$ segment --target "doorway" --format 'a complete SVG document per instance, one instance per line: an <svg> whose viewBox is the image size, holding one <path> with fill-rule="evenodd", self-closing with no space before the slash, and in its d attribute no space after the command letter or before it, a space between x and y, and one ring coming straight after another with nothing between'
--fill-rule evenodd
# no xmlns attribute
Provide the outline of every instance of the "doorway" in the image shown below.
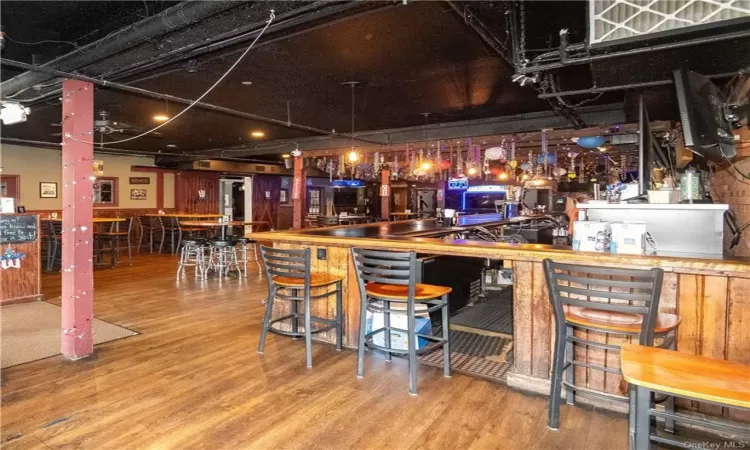
<svg viewBox="0 0 750 450"><path fill-rule="evenodd" d="M221 200L219 214L229 216L230 220L245 221L246 215L246 196L246 183L244 178L224 178L220 180L220 195Z"/></svg>
<svg viewBox="0 0 750 450"><path fill-rule="evenodd" d="M0 197L10 197L15 199L15 203L17 206L20 205L20 175L0 175Z"/></svg>
<svg viewBox="0 0 750 450"><path fill-rule="evenodd" d="M436 191L431 189L432 190L417 190L417 196L416 203L417 209L423 213L428 214L433 214L436 210Z"/></svg>

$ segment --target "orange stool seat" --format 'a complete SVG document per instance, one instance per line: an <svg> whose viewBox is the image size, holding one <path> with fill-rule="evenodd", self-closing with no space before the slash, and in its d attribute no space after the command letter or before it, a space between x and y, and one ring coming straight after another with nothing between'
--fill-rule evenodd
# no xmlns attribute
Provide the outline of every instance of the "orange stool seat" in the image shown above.
<svg viewBox="0 0 750 450"><path fill-rule="evenodd" d="M320 287L329 285L343 280L343 277L324 274L311 274L310 281L310 287ZM304 278L298 278L282 276L273 276L272 279L273 283L280 286L289 287L304 287Z"/></svg>
<svg viewBox="0 0 750 450"><path fill-rule="evenodd" d="M406 301L408 298L408 285L399 285L379 283L369 283L365 288L368 295L379 298L402 300ZM441 297L451 292L452 288L441 286L417 283L415 289L415 300L429 300Z"/></svg>
<svg viewBox="0 0 750 450"><path fill-rule="evenodd" d="M573 324L588 327L593 327L609 331L631 333L639 333L642 325L643 316L638 314L629 314L569 306L565 306L565 320ZM674 330L680 324L681 318L677 315L666 313L658 313L654 329L655 334L662 334Z"/></svg>

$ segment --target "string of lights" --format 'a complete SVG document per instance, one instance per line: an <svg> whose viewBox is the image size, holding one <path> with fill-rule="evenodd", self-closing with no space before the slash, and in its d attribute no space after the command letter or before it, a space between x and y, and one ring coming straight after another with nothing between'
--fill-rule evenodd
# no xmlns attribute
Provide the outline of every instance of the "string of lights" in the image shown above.
<svg viewBox="0 0 750 450"><path fill-rule="evenodd" d="M78 142L94 145L98 144L101 146L118 144L131 141L140 138L160 129L178 118L191 109L204 98L230 74L245 57L269 27L275 18L274 10L271 10L269 18L264 27L246 49L218 80L211 85L205 92L176 115L159 125L151 129L137 135L124 139L113 141L97 143L80 140L67 133L63 136L66 138Z"/></svg>

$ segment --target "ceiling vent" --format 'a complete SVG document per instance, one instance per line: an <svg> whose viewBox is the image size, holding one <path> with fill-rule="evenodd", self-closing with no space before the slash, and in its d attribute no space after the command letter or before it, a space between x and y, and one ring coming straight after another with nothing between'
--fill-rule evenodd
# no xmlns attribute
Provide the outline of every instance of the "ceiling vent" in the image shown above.
<svg viewBox="0 0 750 450"><path fill-rule="evenodd" d="M747 19L750 15L750 2L743 0L724 0L720 1L706 0L669 0L647 1L617 0L589 0L589 41L592 46L618 44L637 39L654 37L665 32L688 32L709 26L714 26L718 23L738 19Z"/></svg>

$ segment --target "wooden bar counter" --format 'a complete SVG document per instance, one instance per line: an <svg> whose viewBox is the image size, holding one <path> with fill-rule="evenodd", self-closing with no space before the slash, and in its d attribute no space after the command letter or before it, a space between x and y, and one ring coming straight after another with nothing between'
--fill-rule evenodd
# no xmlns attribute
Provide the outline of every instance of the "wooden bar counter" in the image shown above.
<svg viewBox="0 0 750 450"><path fill-rule="evenodd" d="M266 245L270 243L279 248L312 248L313 271L340 275L346 277L344 285L344 345L351 348L356 347L360 303L352 260L349 251L351 247L392 250L413 251L423 254L461 256L502 260L514 270L514 366L508 377L508 385L548 395L551 364L554 324L546 286L542 262L546 258L561 262L589 265L647 269L658 266L665 271L660 310L680 314L682 321L678 331L677 350L750 365L750 259L733 258L709 255L663 254L647 256L576 252L569 248L535 244L511 244L421 237L432 231L447 230L434 220L407 221L252 234L254 238ZM580 367L576 383L616 393L620 389L621 377L617 375ZM580 350L589 361L613 367L619 365L619 354L592 348ZM335 304L332 298L327 304L322 304L313 313L333 317ZM459 226L482 224L476 219L467 217ZM326 259L317 259L317 249L325 249ZM321 339L332 342L335 336L322 334ZM497 220L490 217L486 225L498 224ZM588 332L588 339L597 339L595 332ZM614 340L601 335L601 341Z"/></svg>

